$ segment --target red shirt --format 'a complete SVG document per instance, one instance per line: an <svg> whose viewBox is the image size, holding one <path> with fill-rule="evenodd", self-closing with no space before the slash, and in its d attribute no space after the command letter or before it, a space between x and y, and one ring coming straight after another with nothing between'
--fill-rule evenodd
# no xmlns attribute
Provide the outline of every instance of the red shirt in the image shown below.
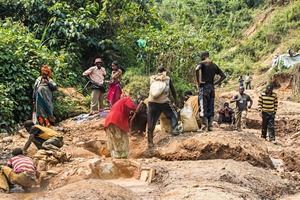
<svg viewBox="0 0 300 200"><path fill-rule="evenodd" d="M129 132L129 121L130 111L133 110L133 111L136 110L136 106L132 100L132 99L128 97L124 97L116 102L112 107L106 118L104 125L104 127L107 127L111 123L117 126L121 129L126 132Z"/></svg>

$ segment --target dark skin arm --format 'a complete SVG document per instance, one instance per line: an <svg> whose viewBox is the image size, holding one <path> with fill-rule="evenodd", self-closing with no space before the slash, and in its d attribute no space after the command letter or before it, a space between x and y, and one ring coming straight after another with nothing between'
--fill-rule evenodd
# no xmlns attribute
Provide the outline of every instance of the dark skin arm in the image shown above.
<svg viewBox="0 0 300 200"><path fill-rule="evenodd" d="M196 69L196 76L197 86L200 87L200 85L206 83L201 81L200 80L200 72L198 71L200 71L202 67L201 63L199 69Z"/></svg>
<svg viewBox="0 0 300 200"><path fill-rule="evenodd" d="M30 135L28 139L23 148L23 151L26 152L26 151L30 146L33 141L33 140L35 136L36 135L37 135L42 132L41 130L35 127L31 127L28 131L27 127L26 129L29 133Z"/></svg>
<svg viewBox="0 0 300 200"><path fill-rule="evenodd" d="M177 101L177 99L176 92L173 84L171 78L170 81L170 88L174 101L175 105Z"/></svg>
<svg viewBox="0 0 300 200"><path fill-rule="evenodd" d="M230 100L230 103L237 102L238 101L238 97L236 95L234 98Z"/></svg>
<svg viewBox="0 0 300 200"><path fill-rule="evenodd" d="M214 85L217 85L223 81L226 77L224 73L223 72L222 70L219 75L220 76L218 80L215 82L214 81Z"/></svg>
<svg viewBox="0 0 300 200"><path fill-rule="evenodd" d="M200 84L199 75L199 71L201 68L200 66L200 68L196 70L196 77L197 85L199 88Z"/></svg>
<svg viewBox="0 0 300 200"><path fill-rule="evenodd" d="M25 153L30 146L34 138L34 135L32 134L31 133L28 139L23 148L23 150Z"/></svg>
<svg viewBox="0 0 300 200"><path fill-rule="evenodd" d="M253 101L249 96L250 100L249 98L250 103L248 107L250 109L252 107Z"/></svg>

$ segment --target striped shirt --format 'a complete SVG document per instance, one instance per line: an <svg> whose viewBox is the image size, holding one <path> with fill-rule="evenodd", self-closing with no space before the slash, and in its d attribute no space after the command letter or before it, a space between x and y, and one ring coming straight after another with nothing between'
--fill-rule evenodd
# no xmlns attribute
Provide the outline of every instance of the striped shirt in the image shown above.
<svg viewBox="0 0 300 200"><path fill-rule="evenodd" d="M278 105L277 94L275 93L270 94L272 95L268 95L265 93L261 93L260 97L259 95L258 106L258 110L261 111L269 113L270 112L274 112L276 113Z"/></svg>
<svg viewBox="0 0 300 200"><path fill-rule="evenodd" d="M6 165L7 166L11 168L12 168L15 173L20 173L25 172L36 175L36 170L35 165L32 159L23 155L13 156L10 160L9 159Z"/></svg>

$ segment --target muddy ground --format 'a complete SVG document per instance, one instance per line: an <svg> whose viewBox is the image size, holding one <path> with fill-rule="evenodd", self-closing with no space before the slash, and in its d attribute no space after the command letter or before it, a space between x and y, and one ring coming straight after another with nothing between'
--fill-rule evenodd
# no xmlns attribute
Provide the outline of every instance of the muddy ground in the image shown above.
<svg viewBox="0 0 300 200"><path fill-rule="evenodd" d="M44 176L40 183L32 189L30 193L23 193L20 189L8 194L0 194L0 199L117 199L161 199L165 200L182 199L221 199L300 199L300 153L299 149L300 137L299 119L300 111L300 104L288 100L286 94L279 91L279 109L276 116L277 144L273 144L260 138L260 128L261 120L256 109L259 90L245 91L253 98L254 102L253 108L249 110L248 115L247 129L242 132L232 132L227 124L220 127L215 124L213 132L193 132L185 133L175 137L163 131L156 131L154 139L155 147L149 151L147 147L147 138L142 136L130 136L131 155L129 159L113 160L108 156L105 133L103 126L105 118L97 118L79 123L71 119L64 121L54 128L64 135L65 145L62 149L72 157L68 162L51 164L47 164L43 172ZM28 134L22 129L18 135L9 136L2 134L1 143L1 163L5 163L12 149L16 147L22 147L27 139ZM215 103L220 106L237 92L221 93ZM29 156L33 156L37 151L33 145L29 148Z"/></svg>

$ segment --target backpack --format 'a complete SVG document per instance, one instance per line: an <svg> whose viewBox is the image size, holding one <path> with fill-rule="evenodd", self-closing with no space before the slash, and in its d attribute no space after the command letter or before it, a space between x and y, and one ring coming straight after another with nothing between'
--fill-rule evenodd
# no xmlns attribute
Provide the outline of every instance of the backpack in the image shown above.
<svg viewBox="0 0 300 200"><path fill-rule="evenodd" d="M159 76L151 77L152 81L151 85L150 86L150 90L149 92L151 96L155 99L159 97L165 90L166 89L166 85L167 85L165 81L166 79L165 80L166 75L164 72L163 74Z"/></svg>

